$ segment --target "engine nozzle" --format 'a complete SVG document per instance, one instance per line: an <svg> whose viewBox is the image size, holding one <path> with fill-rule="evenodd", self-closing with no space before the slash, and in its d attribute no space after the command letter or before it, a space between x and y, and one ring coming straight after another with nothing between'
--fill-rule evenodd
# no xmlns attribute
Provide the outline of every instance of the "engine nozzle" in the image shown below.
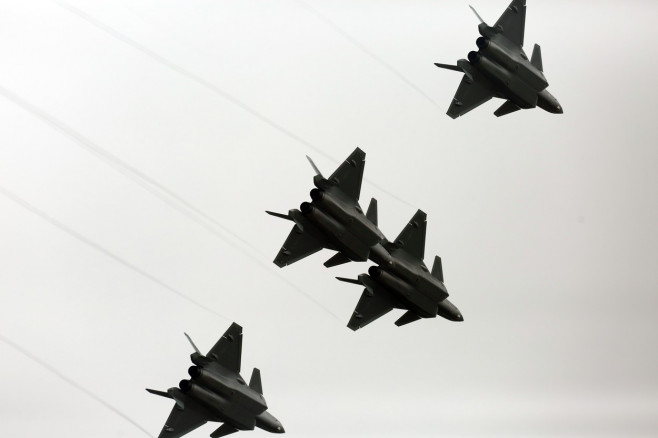
<svg viewBox="0 0 658 438"><path fill-rule="evenodd" d="M470 63L474 65L478 63L480 60L481 56L478 52L472 51L468 53L468 59Z"/></svg>
<svg viewBox="0 0 658 438"><path fill-rule="evenodd" d="M182 392L185 393L189 392L192 388L192 384L189 380L185 379L184 379L179 382L179 387Z"/></svg>
<svg viewBox="0 0 658 438"><path fill-rule="evenodd" d="M490 42L491 41L487 38L483 37L478 37L476 41L476 44L479 49L483 49L489 46Z"/></svg>
<svg viewBox="0 0 658 438"><path fill-rule="evenodd" d="M313 206L312 204L307 202L303 202L300 206L300 210L303 215L307 215L311 213L312 212L314 207Z"/></svg>
<svg viewBox="0 0 658 438"><path fill-rule="evenodd" d="M324 197L324 193L322 190L315 188L310 191L310 195L312 200L317 202L323 199Z"/></svg>
<svg viewBox="0 0 658 438"><path fill-rule="evenodd" d="M368 274L373 278L377 278L381 276L382 271L380 267L376 266L371 266L368 270Z"/></svg>
<svg viewBox="0 0 658 438"><path fill-rule="evenodd" d="M196 378L200 376L201 374L201 369L197 366L191 366L188 370L188 374L189 374L191 378Z"/></svg>

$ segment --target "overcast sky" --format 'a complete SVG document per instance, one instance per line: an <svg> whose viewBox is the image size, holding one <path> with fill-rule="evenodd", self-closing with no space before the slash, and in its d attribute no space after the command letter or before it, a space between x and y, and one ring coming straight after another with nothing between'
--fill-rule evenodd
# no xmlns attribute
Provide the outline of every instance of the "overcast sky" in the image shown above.
<svg viewBox="0 0 658 438"><path fill-rule="evenodd" d="M191 351L183 330L206 352L234 320L244 327L243 376L260 367L270 412L281 420L289 436L494 437L658 436L658 179L656 1L528 1L525 49L539 42L549 89L566 110L562 116L529 109L498 119L492 113L503 102L495 99L456 121L445 115L461 75L434 67L433 62L453 63L474 49L478 23L465 1L415 0L72 0L68 3L2 0L0 7L0 434L5 437L136 437L159 434L172 403L148 394L143 388L167 389L185 377ZM280 270L272 262L292 225L265 214L264 209L284 212L309 199L313 173L306 154L328 175L358 145L368 154L361 203L378 198L381 230L393 239L419 207L428 213L426 263L440 254L451 301L461 309L466 321L423 320L398 329L393 323L402 312L394 311L356 333L345 327L362 290L333 278L366 272L369 264L350 264L327 270L321 264L332 255L327 250ZM493 24L509 2L473 1L482 18ZM208 436L214 425L208 425L188 436Z"/></svg>

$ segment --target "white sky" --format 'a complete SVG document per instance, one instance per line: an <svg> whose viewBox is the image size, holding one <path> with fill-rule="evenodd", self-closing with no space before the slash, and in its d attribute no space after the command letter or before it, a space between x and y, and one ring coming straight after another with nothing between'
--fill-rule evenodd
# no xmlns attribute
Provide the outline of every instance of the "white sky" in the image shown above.
<svg viewBox="0 0 658 438"><path fill-rule="evenodd" d="M532 109L498 119L491 114L503 101L493 100L456 121L444 114L460 80L459 74L435 68L432 62L454 62L476 47L477 22L465 2L417 0L131 0L79 0L69 3L89 19L62 4L45 1L0 2L0 334L115 407L154 436L158 434L172 405L143 391L146 386L165 390L185 377L191 350L182 333L186 331L207 351L233 320L244 326L243 376L260 367L270 412L281 420L289 436L416 436L479 437L656 436L658 432L658 273L658 156L655 27L658 5L652 1L529 1L525 47L541 44L549 88L566 110L562 117ZM326 251L281 270L271 263L291 225L264 214L264 209L286 212L308 198L313 172L303 155L311 155L324 173L329 174L357 145L368 153L362 204L378 198L381 230L394 238L418 207L428 213L427 263L440 254L451 299L464 314L465 323L427 319L402 328L394 326L399 310L354 333L345 326L362 290L332 279L366 272L368 264L352 264L328 270L321 265L331 254ZM145 436L138 428L5 343L0 341L0 435L7 437ZM204 213L205 218L117 164L116 157ZM508 1L474 3L485 20L494 22ZM369 56L307 8L314 8L377 58ZM189 436L207 436L214 428L207 426ZM212 312L179 297L181 293ZM99 157L90 148L112 154Z"/></svg>

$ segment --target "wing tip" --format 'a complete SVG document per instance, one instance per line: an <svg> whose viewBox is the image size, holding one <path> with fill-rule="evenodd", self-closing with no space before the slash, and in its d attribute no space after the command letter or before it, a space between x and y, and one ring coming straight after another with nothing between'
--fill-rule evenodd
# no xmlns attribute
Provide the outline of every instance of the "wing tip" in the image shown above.
<svg viewBox="0 0 658 438"><path fill-rule="evenodd" d="M238 331L241 336L243 329L243 327L242 326L235 322L233 322L227 331L227 332L229 331L233 332L234 331Z"/></svg>
<svg viewBox="0 0 658 438"><path fill-rule="evenodd" d="M365 157L366 153L361 148L357 146L353 152L353 154L355 153L361 155Z"/></svg>
<svg viewBox="0 0 658 438"><path fill-rule="evenodd" d="M412 219L412 221L416 221L420 220L423 222L427 222L427 215L423 210L419 209L418 209L414 215Z"/></svg>
<svg viewBox="0 0 658 438"><path fill-rule="evenodd" d="M348 323L347 326L350 329L355 332L361 328L360 326L352 323Z"/></svg>

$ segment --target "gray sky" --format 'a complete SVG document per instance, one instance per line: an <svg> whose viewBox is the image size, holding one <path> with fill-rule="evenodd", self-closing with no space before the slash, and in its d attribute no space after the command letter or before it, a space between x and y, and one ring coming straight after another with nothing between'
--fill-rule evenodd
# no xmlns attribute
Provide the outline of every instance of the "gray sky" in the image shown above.
<svg viewBox="0 0 658 438"><path fill-rule="evenodd" d="M167 389L186 375L191 349L182 333L187 331L202 350L208 350L233 320L244 326L243 375L259 366L270 411L282 421L289 436L407 436L488 437L655 436L658 432L658 273L658 163L656 119L655 53L657 3L649 1L529 1L525 45L541 44L549 88L566 109L561 117L534 109L495 119L496 99L456 121L444 115L461 77L431 63L455 61L474 48L478 23L465 2L368 0L130 0L79 0L66 5L47 1L0 2L0 258L3 268L0 277L0 435L14 437L117 437L157 435L172 405L143 391L145 387ZM463 324L428 319L398 329L395 311L355 334L345 326L362 290L332 279L366 272L368 264L351 264L328 270L321 265L331 254L325 251L281 270L271 263L291 225L266 215L264 209L286 212L308 198L313 172L303 155L311 155L323 172L330 173L357 145L368 153L362 203L378 198L381 230L394 238L418 207L428 212L427 263L440 254L451 299L466 316ZM494 23L508 1L474 3L485 20ZM101 403L48 371L35 358L99 398ZM192 436L206 436L214 429L207 425ZM16 344L33 359L1 340Z"/></svg>

